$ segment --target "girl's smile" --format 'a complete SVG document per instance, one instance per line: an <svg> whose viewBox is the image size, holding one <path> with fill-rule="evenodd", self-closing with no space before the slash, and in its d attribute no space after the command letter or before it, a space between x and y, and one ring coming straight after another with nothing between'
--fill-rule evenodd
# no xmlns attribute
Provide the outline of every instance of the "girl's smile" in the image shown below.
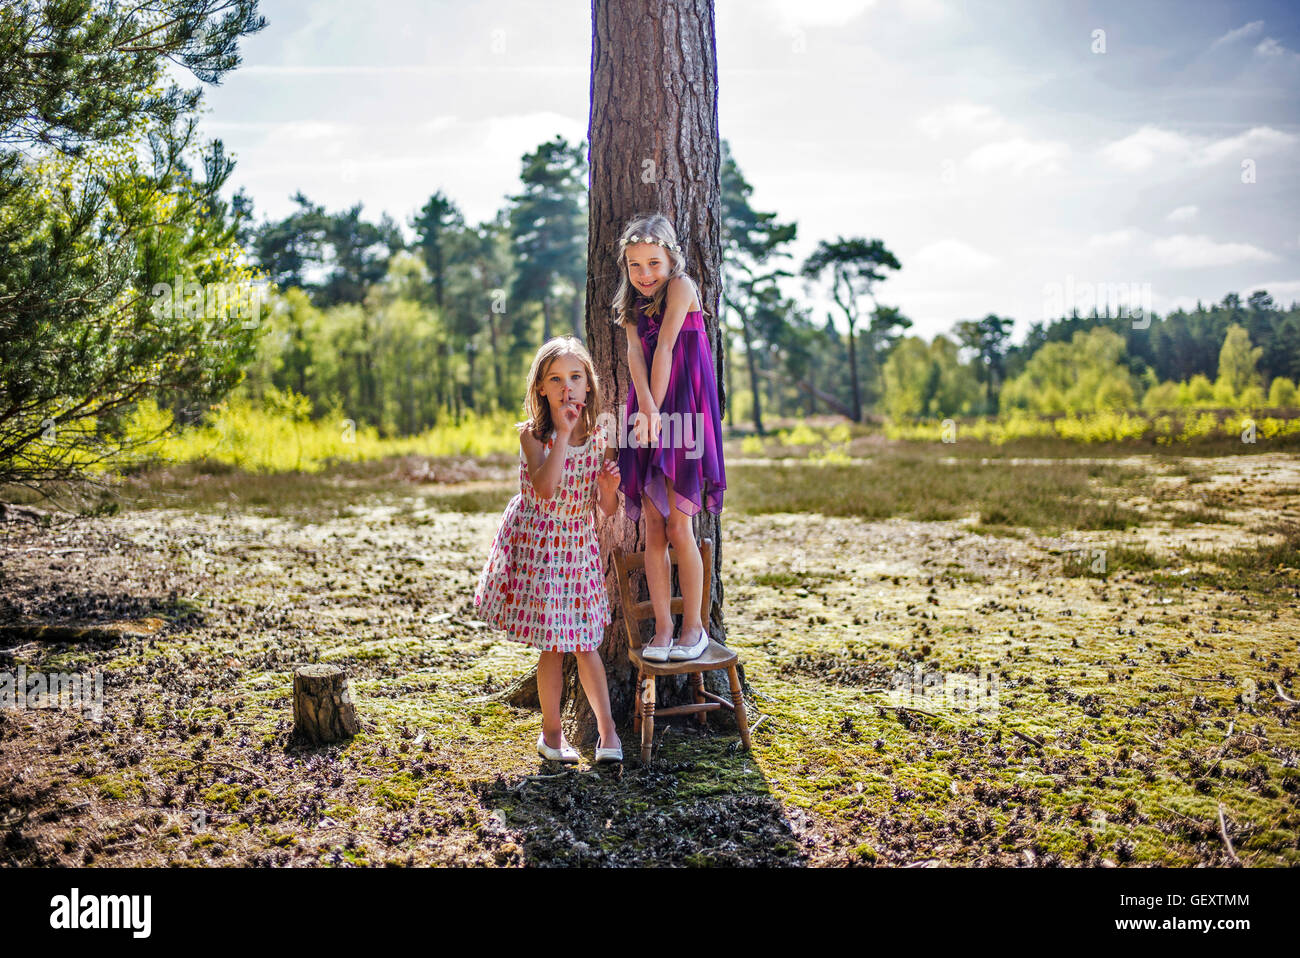
<svg viewBox="0 0 1300 958"><path fill-rule="evenodd" d="M652 243L640 243L627 246L625 251L629 280L642 294L649 295L663 282L667 280L669 272L668 259L663 247Z"/></svg>

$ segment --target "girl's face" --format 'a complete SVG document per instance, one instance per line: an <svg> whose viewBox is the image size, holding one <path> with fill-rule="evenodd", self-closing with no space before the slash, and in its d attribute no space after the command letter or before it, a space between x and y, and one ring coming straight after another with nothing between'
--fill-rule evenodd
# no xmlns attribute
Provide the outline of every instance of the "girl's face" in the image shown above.
<svg viewBox="0 0 1300 958"><path fill-rule="evenodd" d="M566 402L579 403L586 403L589 386L588 378L583 361L575 355L565 354L553 359L548 368L543 374L538 390L540 395L549 403L553 422L558 422L560 410Z"/></svg>
<svg viewBox="0 0 1300 958"><path fill-rule="evenodd" d="M667 251L661 245L650 243L639 243L627 246L625 250L629 281L643 295L653 295L660 285L668 280L670 263Z"/></svg>

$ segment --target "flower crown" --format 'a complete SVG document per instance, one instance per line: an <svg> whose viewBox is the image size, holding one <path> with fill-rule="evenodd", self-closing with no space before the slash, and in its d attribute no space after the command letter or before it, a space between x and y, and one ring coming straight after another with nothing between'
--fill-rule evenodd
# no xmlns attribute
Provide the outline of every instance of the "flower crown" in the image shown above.
<svg viewBox="0 0 1300 958"><path fill-rule="evenodd" d="M681 247L676 243L668 243L661 240L650 235L642 236L633 235L620 240L620 249L624 249L629 245L644 243L659 245L677 252L681 254Z"/></svg>

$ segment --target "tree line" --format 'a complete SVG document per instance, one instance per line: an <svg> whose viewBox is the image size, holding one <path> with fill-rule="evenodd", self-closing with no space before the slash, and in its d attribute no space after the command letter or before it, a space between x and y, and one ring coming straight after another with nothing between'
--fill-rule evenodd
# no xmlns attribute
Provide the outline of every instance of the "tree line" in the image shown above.
<svg viewBox="0 0 1300 958"><path fill-rule="evenodd" d="M955 322L950 332L928 341L905 333L914 324L899 308L876 301L875 287L902 264L881 240L853 237L822 241L801 265L789 261L798 226L752 207L748 185L725 140L722 145L723 330L729 419L764 431L764 409L780 417L838 414L855 421L995 414L1006 406L1046 414L1095 409L1277 402L1300 375L1300 313L1279 309L1265 291L1163 316L1103 308L1032 324L1023 344L1010 343L1013 319L992 315ZM330 408L378 425L385 434L417 432L463 410L514 409L527 363L538 343L556 333L583 336L583 278L585 274L585 144L571 145L558 137L523 157L520 193L490 221L468 226L452 200L437 192L410 221L417 239L407 246L390 220L366 224L358 207L329 215L298 194L294 214L252 230L249 247L278 286L290 289L248 381L252 391L293 389L309 398L317 415ZM834 306L818 324L809 308L783 293L783 279L820 287ZM1220 372L1226 342L1236 363L1257 349L1257 367L1225 377Z"/></svg>
<svg viewBox="0 0 1300 958"><path fill-rule="evenodd" d="M253 202L241 189L222 199L235 167L219 140L202 141L196 124L202 91L165 82L163 63L181 63L203 82L215 82L239 65L238 41L264 28L255 0L166 0L128 8L85 0L0 5L0 383L0 481L39 481L83 474L123 452L125 416L145 398L169 408L178 423L195 422L232 389L278 401L291 391L317 416L339 415L389 435L412 434L468 413L517 408L527 365L538 343L556 334L584 335L588 169L585 144L550 139L522 157L519 189L491 219L469 224L452 199L438 190L408 221L412 239L389 216L368 220L361 205L330 212L299 192L287 217L254 222ZM1008 406L1048 414L1088 403L1151 407L1265 401L1284 405L1300 372L1300 313L1276 306L1265 291L1136 323L1130 316L1075 313L1032 327L1024 344L1010 344L1011 319L994 315L957 321L949 334L923 341L899 308L877 300L879 285L904 266L882 239L848 235L820 241L806 260L793 262L797 225L752 207L750 186L724 140L721 166L724 364L729 423L764 430L764 416L844 415L853 420L983 414ZM784 290L798 283L834 305L821 316ZM245 292L271 283L265 302Z"/></svg>

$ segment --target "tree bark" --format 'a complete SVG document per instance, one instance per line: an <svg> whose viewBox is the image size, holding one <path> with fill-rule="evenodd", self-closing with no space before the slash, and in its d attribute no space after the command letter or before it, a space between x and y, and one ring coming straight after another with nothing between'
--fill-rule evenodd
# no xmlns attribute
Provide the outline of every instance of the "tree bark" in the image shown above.
<svg viewBox="0 0 1300 958"><path fill-rule="evenodd" d="M350 695L346 674L341 667L313 663L295 671L293 683L294 696L293 701L295 734L314 745L337 741L355 735L361 728Z"/></svg>
<svg viewBox="0 0 1300 958"><path fill-rule="evenodd" d="M861 422L861 401L858 370L856 355L856 337L853 319L849 319L848 347L849 362L851 373L852 395L852 411L851 418L856 422Z"/></svg>
<svg viewBox="0 0 1300 958"><path fill-rule="evenodd" d="M752 393L753 409L752 417L756 431L759 436L765 435L761 414L760 384L756 357L754 351L750 333L748 320L743 311L737 310L740 317Z"/></svg>
<svg viewBox="0 0 1300 958"><path fill-rule="evenodd" d="M719 317L721 282L721 189L715 30L713 0L592 0L593 32L588 143L590 176L586 303L586 340L602 387L603 409L622 422L631 381L627 366L625 333L611 323L611 304L618 280L618 238L625 223L637 214L660 211L674 224L690 276L698 282L723 414L727 409ZM596 516L613 616L599 651L606 667L613 716L622 726L631 720L636 699L636 673L630 662L612 550L643 550L643 530L621 510L613 517ZM703 509L694 519L695 535L713 540L712 611L707 627L712 638L724 643L721 518ZM566 655L563 698L565 715L575 726L571 741L586 743L596 736L594 716L577 681L576 664ZM693 702L688 676L658 679L657 698L660 706ZM502 695L517 705L536 703L535 672ZM720 694L730 694L724 674L706 673L706 685ZM644 595L643 577L639 574L632 587Z"/></svg>
<svg viewBox="0 0 1300 958"><path fill-rule="evenodd" d="M723 388L728 395L734 391L734 358L731 351L731 338L724 332L721 339L724 349L723 361L725 369L725 383ZM734 428L735 424L734 417L734 407L728 405L725 411L728 427Z"/></svg>
<svg viewBox="0 0 1300 958"><path fill-rule="evenodd" d="M585 297L583 289L576 289L573 299L573 324L575 337L586 345L585 319Z"/></svg>

